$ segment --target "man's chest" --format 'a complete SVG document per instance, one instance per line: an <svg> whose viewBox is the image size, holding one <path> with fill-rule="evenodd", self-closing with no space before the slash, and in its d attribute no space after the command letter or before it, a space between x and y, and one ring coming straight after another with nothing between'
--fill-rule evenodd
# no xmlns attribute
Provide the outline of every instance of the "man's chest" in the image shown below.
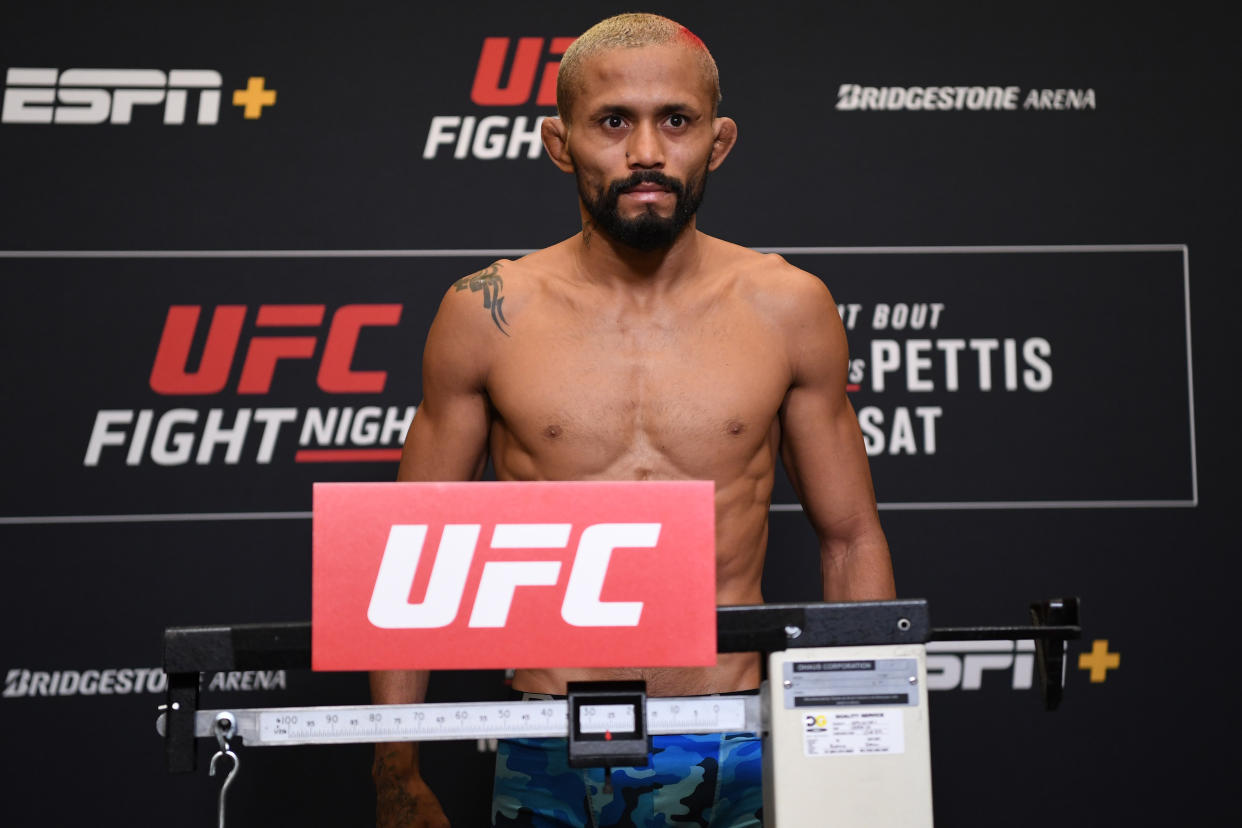
<svg viewBox="0 0 1242 828"><path fill-rule="evenodd" d="M789 386L788 352L779 334L743 312L662 324L612 320L589 324L581 320L531 321L503 344L488 376L488 392L497 416L513 435L535 453L563 447L607 456L644 449L671 458L715 452L747 454L768 434Z"/></svg>

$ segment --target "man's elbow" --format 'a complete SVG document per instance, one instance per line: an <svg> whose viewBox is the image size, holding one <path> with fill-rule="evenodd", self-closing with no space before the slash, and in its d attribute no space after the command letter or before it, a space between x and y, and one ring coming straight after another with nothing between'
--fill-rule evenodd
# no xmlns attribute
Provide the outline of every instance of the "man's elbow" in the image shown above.
<svg viewBox="0 0 1242 828"><path fill-rule="evenodd" d="M893 573L889 549L884 535L877 522L874 526L847 534L831 535L821 540L821 556L824 581L825 600L838 601L890 600L896 597Z"/></svg>

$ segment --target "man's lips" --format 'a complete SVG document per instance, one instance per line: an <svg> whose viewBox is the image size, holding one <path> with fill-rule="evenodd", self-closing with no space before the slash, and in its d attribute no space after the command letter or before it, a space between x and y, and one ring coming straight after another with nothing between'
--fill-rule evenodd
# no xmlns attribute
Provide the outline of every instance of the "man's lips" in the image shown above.
<svg viewBox="0 0 1242 828"><path fill-rule="evenodd" d="M633 199L642 202L653 202L658 200L664 196L672 192L664 186L653 183L643 183L632 187L626 188L621 191L621 195L629 196Z"/></svg>

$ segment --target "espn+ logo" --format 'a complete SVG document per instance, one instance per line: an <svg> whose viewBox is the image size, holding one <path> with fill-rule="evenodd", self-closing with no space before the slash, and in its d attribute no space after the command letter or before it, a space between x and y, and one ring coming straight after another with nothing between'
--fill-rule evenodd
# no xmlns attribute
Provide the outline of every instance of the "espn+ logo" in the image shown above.
<svg viewBox="0 0 1242 828"><path fill-rule="evenodd" d="M219 71L203 69L122 69L72 68L59 71L55 68L13 67L7 70L0 122L7 124L27 124L128 125L134 120L136 107L162 107L162 122L166 125L186 124L188 104L196 99L195 124L216 125L219 120L223 79ZM264 77L251 76L246 88L233 91L232 105L244 107L244 119L259 119L264 107L276 105L276 90L264 89Z"/></svg>
<svg viewBox="0 0 1242 828"><path fill-rule="evenodd" d="M471 103L486 108L535 106L556 107L556 78L560 63L559 58L576 38L570 37L486 37L484 41L471 88ZM428 161L447 154L457 160L472 158L482 160L538 158L541 152L540 126L545 116L491 114L480 117L475 115L436 115L431 119L422 157Z"/></svg>
<svg viewBox="0 0 1242 828"><path fill-rule="evenodd" d="M164 104L163 123L171 125L184 124L189 90L197 91L197 124L217 124L220 102L222 78L217 71L174 69L167 73L152 69L68 69L58 73L55 68L8 68L2 118L3 123L58 124L130 124L135 106Z"/></svg>
<svg viewBox="0 0 1242 828"><path fill-rule="evenodd" d="M323 304L262 304L253 310L245 305L218 305L211 311L210 322L203 326L204 308L198 305L173 305L168 309L149 376L149 389L164 397L215 397L230 390L241 399L269 396L281 369L294 378L306 376L280 367L295 360L317 364L313 383L320 394L380 395L386 387L388 371L355 367L360 342L400 323L403 307L399 304L344 304L330 313ZM136 467L149 461L160 466L207 465L219 460L234 466L247 457L258 464L271 464L278 448L296 440L295 462L396 460L415 411L415 406L244 406L228 412L223 406L205 409L184 404L166 409L102 409L97 412L83 463L94 467L110 461Z"/></svg>
<svg viewBox="0 0 1242 828"><path fill-rule="evenodd" d="M987 683L991 686L1007 682L1013 690L1030 689L1033 685L1033 676L1035 668L1035 641L1024 640L992 640L929 642L927 646L927 686L930 691L949 690L979 691L983 688L986 674L992 674Z"/></svg>
<svg viewBox="0 0 1242 828"><path fill-rule="evenodd" d="M427 629L447 627L458 618L466 596L466 586L482 528L481 524L445 524L425 595L418 603L409 600L429 529L427 524L399 524L391 526L367 612L369 622L380 629ZM662 523L598 523L587 526L581 534L563 590L559 616L573 627L637 627L645 604L641 601L605 601L601 598L614 549L649 549L657 547ZM555 587L561 582L561 560L488 560L483 564L481 577L471 602L468 628L500 628L506 625L518 588ZM491 550L567 549L573 528L570 523L496 523L490 542Z"/></svg>

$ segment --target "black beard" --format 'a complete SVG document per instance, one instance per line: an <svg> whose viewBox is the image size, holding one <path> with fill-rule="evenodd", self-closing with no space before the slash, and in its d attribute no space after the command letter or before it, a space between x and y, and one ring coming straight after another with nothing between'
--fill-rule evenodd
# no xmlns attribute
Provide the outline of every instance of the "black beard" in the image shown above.
<svg viewBox="0 0 1242 828"><path fill-rule="evenodd" d="M700 176L691 176L685 184L656 170L637 170L627 178L614 181L605 190L601 187L592 199L586 190L580 177L578 182L580 196L595 226L616 241L643 252L670 247L695 214L704 199L706 168ZM623 190L646 183L656 184L675 194L676 202L672 216L665 218L657 215L651 205L647 205L643 213L632 219L622 218L618 211L619 198Z"/></svg>

